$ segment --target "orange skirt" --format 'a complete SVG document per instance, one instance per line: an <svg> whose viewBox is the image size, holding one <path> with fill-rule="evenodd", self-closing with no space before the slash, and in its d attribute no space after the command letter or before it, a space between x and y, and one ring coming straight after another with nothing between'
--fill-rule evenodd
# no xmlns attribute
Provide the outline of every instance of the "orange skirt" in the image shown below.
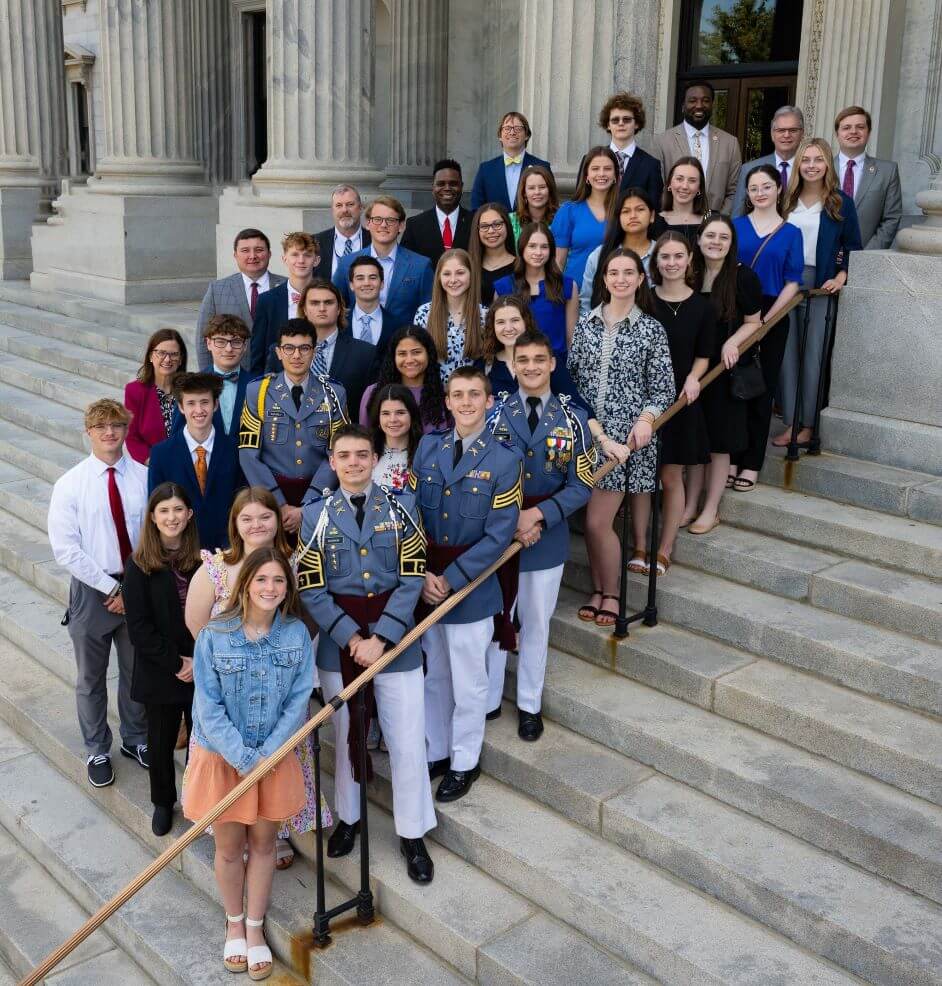
<svg viewBox="0 0 942 986"><path fill-rule="evenodd" d="M296 815L304 805L306 796L302 771L296 752L294 751L221 815L215 824L229 822L252 825L260 818L276 822L281 822ZM238 773L221 755L194 744L186 771L186 782L182 802L184 817L196 822L237 786L242 779Z"/></svg>

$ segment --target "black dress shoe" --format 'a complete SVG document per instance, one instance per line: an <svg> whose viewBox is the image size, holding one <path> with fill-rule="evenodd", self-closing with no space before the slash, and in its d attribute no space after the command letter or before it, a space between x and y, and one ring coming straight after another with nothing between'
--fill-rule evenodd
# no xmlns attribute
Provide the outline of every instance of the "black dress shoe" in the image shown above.
<svg viewBox="0 0 942 986"><path fill-rule="evenodd" d="M450 764L450 758L445 758L440 760L435 761L428 764L430 780L442 776L448 771Z"/></svg>
<svg viewBox="0 0 942 986"><path fill-rule="evenodd" d="M528 712L518 709L518 735L522 740L530 742L535 741L542 735L544 729L541 714Z"/></svg>
<svg viewBox="0 0 942 986"><path fill-rule="evenodd" d="M331 858L339 858L345 856L351 852L354 846L359 829L359 821L351 825L339 819L327 842L327 856Z"/></svg>
<svg viewBox="0 0 942 986"><path fill-rule="evenodd" d="M422 838L412 839L400 838L400 851L406 860L408 876L416 883L431 883L434 876L434 865Z"/></svg>
<svg viewBox="0 0 942 986"><path fill-rule="evenodd" d="M170 832L172 825L173 810L172 807L158 805L154 807L152 819L152 832L157 836L163 836Z"/></svg>
<svg viewBox="0 0 942 986"><path fill-rule="evenodd" d="M443 802L449 802L457 800L467 793L476 779L480 776L480 767L478 765L467 771L448 770L440 783L436 793L436 800Z"/></svg>
<svg viewBox="0 0 942 986"><path fill-rule="evenodd" d="M487 721L492 721L497 719L501 716L502 708L499 704L496 708L488 712L485 717Z"/></svg>

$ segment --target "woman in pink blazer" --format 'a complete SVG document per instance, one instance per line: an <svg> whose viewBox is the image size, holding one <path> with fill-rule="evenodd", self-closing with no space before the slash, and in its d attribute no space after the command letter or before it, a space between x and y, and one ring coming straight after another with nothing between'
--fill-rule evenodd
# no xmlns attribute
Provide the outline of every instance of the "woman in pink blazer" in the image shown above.
<svg viewBox="0 0 942 986"><path fill-rule="evenodd" d="M187 352L182 336L174 329L161 329L152 334L148 342L143 362L136 379L128 383L125 388L124 405L132 415L125 445L133 458L145 465L149 462L151 447L169 438L175 405L172 393L173 379L177 373L186 372Z"/></svg>

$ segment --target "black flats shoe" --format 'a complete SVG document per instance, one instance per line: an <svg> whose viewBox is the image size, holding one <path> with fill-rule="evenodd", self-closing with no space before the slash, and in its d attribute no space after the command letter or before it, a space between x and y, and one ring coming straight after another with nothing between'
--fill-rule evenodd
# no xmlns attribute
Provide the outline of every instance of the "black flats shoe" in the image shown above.
<svg viewBox="0 0 942 986"><path fill-rule="evenodd" d="M157 805L154 809L152 817L152 832L157 836L163 836L169 833L172 827L173 810L172 807Z"/></svg>
<svg viewBox="0 0 942 986"><path fill-rule="evenodd" d="M327 842L327 856L331 858L339 858L345 856L351 852L354 846L359 829L359 821L351 825L339 819Z"/></svg>
<svg viewBox="0 0 942 986"><path fill-rule="evenodd" d="M408 875L415 883L430 883L434 876L434 865L422 838L410 839L400 838L400 851L406 861Z"/></svg>
<svg viewBox="0 0 942 986"><path fill-rule="evenodd" d="M544 729L541 714L527 712L522 710L518 710L518 735L520 739L530 742L536 741L542 734Z"/></svg>
<svg viewBox="0 0 942 986"><path fill-rule="evenodd" d="M437 801L444 802L451 802L459 799L467 793L476 779L480 776L480 766L476 765L472 770L462 771L448 770L440 783L435 796Z"/></svg>

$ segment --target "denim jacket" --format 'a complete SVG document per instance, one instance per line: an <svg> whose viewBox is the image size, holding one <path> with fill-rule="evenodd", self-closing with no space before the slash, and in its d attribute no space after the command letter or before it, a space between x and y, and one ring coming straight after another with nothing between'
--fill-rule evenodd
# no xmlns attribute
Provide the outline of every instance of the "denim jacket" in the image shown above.
<svg viewBox="0 0 942 986"><path fill-rule="evenodd" d="M199 745L220 755L243 776L275 751L304 721L313 685L314 665L313 647L305 623L295 618L284 619L277 612L269 633L257 641L248 640L238 619L211 622L198 636L194 654L194 738Z"/></svg>

